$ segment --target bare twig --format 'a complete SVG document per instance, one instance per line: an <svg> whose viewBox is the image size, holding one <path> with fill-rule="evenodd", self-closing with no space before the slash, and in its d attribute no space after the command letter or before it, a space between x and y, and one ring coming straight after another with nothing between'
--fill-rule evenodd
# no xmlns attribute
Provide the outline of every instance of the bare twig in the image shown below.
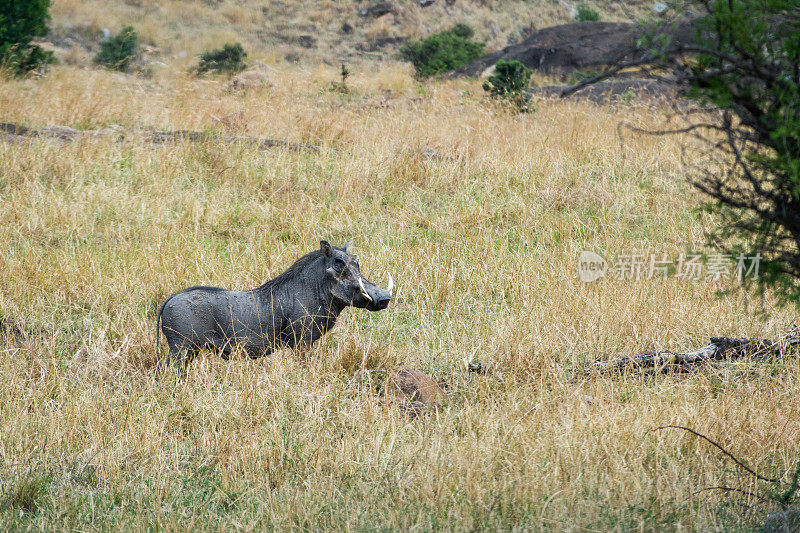
<svg viewBox="0 0 800 533"><path fill-rule="evenodd" d="M714 486L712 487L708 487L693 492L692 494L695 495L704 492L715 490L719 490L725 492L735 492L743 494L747 496L753 497L757 499L762 503L769 503L770 500L750 491L738 488L733 487L719 486Z"/></svg>
<svg viewBox="0 0 800 533"><path fill-rule="evenodd" d="M760 480L774 483L778 483L779 479L767 477L759 474L750 468L719 444L708 437L688 427L677 425L664 425L651 430L653 431L657 431L670 428L683 430L703 439L719 450L733 461L738 466L756 478Z"/></svg>

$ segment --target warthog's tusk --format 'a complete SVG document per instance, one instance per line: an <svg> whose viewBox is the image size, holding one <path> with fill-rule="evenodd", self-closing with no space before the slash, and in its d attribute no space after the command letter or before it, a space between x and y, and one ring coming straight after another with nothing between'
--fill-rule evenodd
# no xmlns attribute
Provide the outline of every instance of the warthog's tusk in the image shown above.
<svg viewBox="0 0 800 533"><path fill-rule="evenodd" d="M373 298L369 295L365 288L363 284L363 278L359 278L359 287L362 294L364 296L371 302L374 302Z"/></svg>
<svg viewBox="0 0 800 533"><path fill-rule="evenodd" d="M388 291L391 298L392 294L392 293L394 286L393 280L391 274L387 273L389 279L388 286Z"/></svg>

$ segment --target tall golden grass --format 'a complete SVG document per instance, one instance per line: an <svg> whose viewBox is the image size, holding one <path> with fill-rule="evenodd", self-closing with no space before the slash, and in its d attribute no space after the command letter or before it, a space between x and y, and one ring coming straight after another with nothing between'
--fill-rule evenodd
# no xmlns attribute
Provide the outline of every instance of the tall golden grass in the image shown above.
<svg viewBox="0 0 800 533"><path fill-rule="evenodd" d="M328 92L337 69L275 68L271 87L235 96L221 83L166 72L150 80L60 66L42 80L3 80L0 102L4 120L38 126L57 124L89 129L121 124L127 140L85 139L68 145L40 138L0 144L0 528L41 530L327 529L710 530L748 529L771 509L745 497L696 490L723 484L760 492L768 488L738 474L712 447L681 433L651 431L660 424L685 424L713 437L757 470L782 476L800 455L800 383L796 357L724 376L714 372L650 379L628 376L569 382L570 370L588 359L655 349L685 349L704 344L710 335L771 337L785 331L795 315L736 291L719 296L725 284L661 280L579 282L576 269L579 251L677 253L704 249L704 233L715 221L696 210L701 199L684 181L679 138L624 134L620 122L651 128L664 123L660 111L637 102L609 108L574 102L537 101L534 114L517 115L485 100L478 82L444 81L420 85L400 66L354 74L350 96ZM154 331L157 306L172 292L199 283L238 289L254 287L318 245L320 238L356 244L365 276L384 285L390 271L398 284L396 301L383 313L348 310L332 333L318 342L306 367L289 351L257 361L202 355L181 383L157 374ZM405 366L420 368L448 385L449 399L443 411L411 420L380 401L366 370ZM236 127L252 135L325 145L320 153L206 142L153 146L140 141L137 127L214 130L215 118L242 111ZM506 369L504 380L464 373L464 358L492 362ZM434 148L440 157L426 158L419 147Z"/></svg>

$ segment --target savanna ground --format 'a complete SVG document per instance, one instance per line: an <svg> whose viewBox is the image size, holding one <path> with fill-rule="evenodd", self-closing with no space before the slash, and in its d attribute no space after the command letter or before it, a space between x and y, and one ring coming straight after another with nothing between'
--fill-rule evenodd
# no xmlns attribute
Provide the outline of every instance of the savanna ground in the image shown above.
<svg viewBox="0 0 800 533"><path fill-rule="evenodd" d="M272 86L240 95L228 93L222 80L198 80L170 69L151 79L59 66L42 79L3 80L0 101L3 120L31 125L215 130L214 118L243 111L233 129L264 137L324 145L323 152L264 149L211 142L151 146L129 135L123 144L105 137L66 144L44 139L0 143L0 529L150 530L297 529L747 530L772 509L744 496L696 490L722 484L759 492L769 488L741 475L710 446L681 432L651 430L663 424L685 424L718 440L762 473L783 475L800 457L800 366L796 357L723 375L712 371L653 379L630 376L569 381L571 369L590 359L653 349L688 349L704 345L710 335L778 337L797 315L736 290L719 296L725 284L663 280L579 282L577 254L591 249L607 257L633 251L670 254L706 249L704 233L715 221L696 209L702 199L686 184L678 138L619 134L620 121L644 127L664 124L659 111L635 102L617 107L554 101L537 102L534 114L515 114L484 99L479 81L415 82L406 68L389 63L356 71L349 96L326 90L338 69L278 65L270 74ZM255 287L318 245L320 239L354 242L366 277L385 286L390 271L397 282L396 301L383 313L347 310L334 330L317 344L307 366L285 350L260 361L201 355L182 383L156 373L155 315L162 300L183 287L204 283L239 289ZM416 366L448 385L449 398L443 409L412 420L381 400L375 391L385 368ZM464 358L496 363L505 369L504 380L464 372ZM424 158L419 146L435 148L441 158Z"/></svg>

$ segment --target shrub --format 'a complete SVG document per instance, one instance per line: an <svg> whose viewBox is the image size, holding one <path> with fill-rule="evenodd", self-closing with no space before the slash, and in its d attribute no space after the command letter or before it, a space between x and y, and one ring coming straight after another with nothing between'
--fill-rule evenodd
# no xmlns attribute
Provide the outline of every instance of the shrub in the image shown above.
<svg viewBox="0 0 800 533"><path fill-rule="evenodd" d="M529 104L530 98L527 92L530 82L532 71L519 61L515 60L512 61L500 60L495 64L495 73L486 80L483 84L483 89L488 92L492 98L502 98L514 104L520 111L525 112L529 110Z"/></svg>
<svg viewBox="0 0 800 533"><path fill-rule="evenodd" d="M602 70L588 69L577 69L572 71L568 77L567 82L568 85L573 85L595 77L603 72Z"/></svg>
<svg viewBox="0 0 800 533"><path fill-rule="evenodd" d="M49 17L50 0L14 0L0 2L0 64L8 68L15 74L20 75L54 61L52 53L44 50L40 46L30 44L34 37L46 35L48 30L46 24Z"/></svg>
<svg viewBox="0 0 800 533"><path fill-rule="evenodd" d="M580 4L577 8L576 19L579 21L599 21L600 17L598 12L586 4Z"/></svg>
<svg viewBox="0 0 800 533"><path fill-rule="evenodd" d="M341 65L340 78L341 76L341 82L333 81L331 83L329 89L332 92L343 94L350 94L350 89L347 85L346 80L351 74L351 73L346 63L342 62Z"/></svg>
<svg viewBox="0 0 800 533"><path fill-rule="evenodd" d="M202 53L196 70L199 75L208 72L235 74L244 70L247 66L245 60L247 54L240 43L231 44L229 43L224 45L222 49L218 49Z"/></svg>
<svg viewBox="0 0 800 533"><path fill-rule="evenodd" d="M10 480L9 485L0 498L0 511L13 510L20 510L27 513L35 514L39 507L39 499L45 494L50 482L49 478L40 473L31 472L19 478Z"/></svg>
<svg viewBox="0 0 800 533"><path fill-rule="evenodd" d="M400 52L402 57L413 64L418 78L425 78L452 70L473 61L482 55L485 43L472 41L473 31L467 24L458 24L451 29L431 35L425 39L408 43L401 48Z"/></svg>
<svg viewBox="0 0 800 533"><path fill-rule="evenodd" d="M138 54L138 35L132 26L127 26L122 29L120 33L104 40L100 44L100 50L95 58L95 62L109 68L121 71L127 71Z"/></svg>

